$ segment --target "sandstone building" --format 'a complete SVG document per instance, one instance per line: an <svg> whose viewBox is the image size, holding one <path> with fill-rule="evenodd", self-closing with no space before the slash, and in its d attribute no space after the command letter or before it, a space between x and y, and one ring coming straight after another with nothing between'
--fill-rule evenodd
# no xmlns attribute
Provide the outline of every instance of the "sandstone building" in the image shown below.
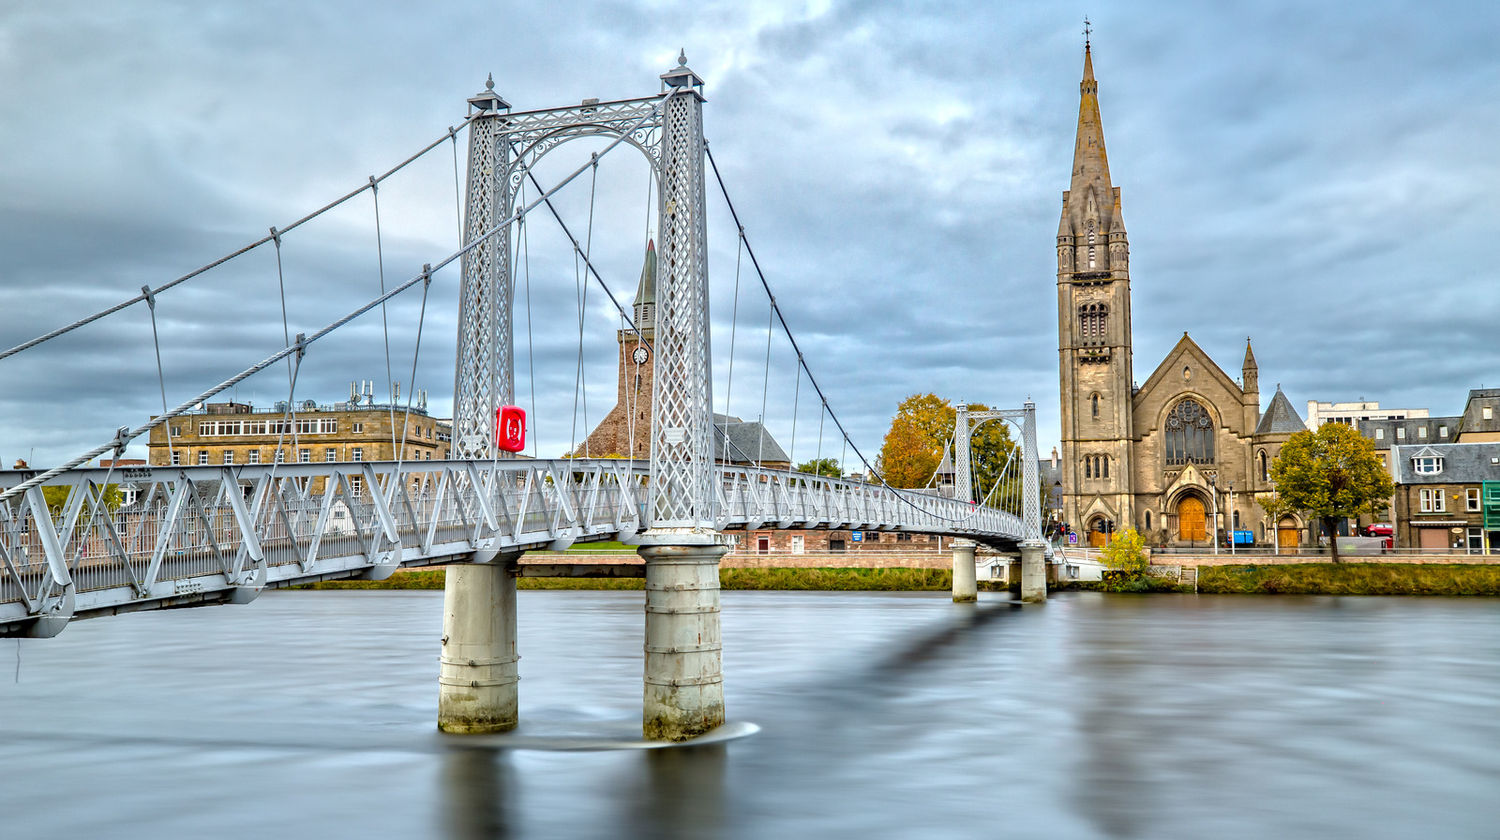
<svg viewBox="0 0 1500 840"><path fill-rule="evenodd" d="M1092 544L1102 544L1110 532L1134 526L1152 545L1204 545L1217 534L1233 529L1252 531L1256 542L1297 545L1302 541L1306 524L1293 515L1270 523L1255 498L1273 492L1268 469L1284 442L1306 426L1279 387L1262 416L1257 364L1248 339L1239 381L1230 377L1186 333L1138 389L1134 384L1129 251L1120 190L1110 179L1090 48L1086 45L1071 183L1065 192L1056 243L1060 367L1063 519Z"/></svg>
<svg viewBox="0 0 1500 840"><path fill-rule="evenodd" d="M153 465L248 465L281 462L385 461L400 458L409 461L447 459L451 440L451 424L429 416L424 408L376 404L356 395L357 399L324 406L309 400L298 405L293 413L284 402L266 409L239 402L209 403L199 411L187 413L150 430L147 459Z"/></svg>

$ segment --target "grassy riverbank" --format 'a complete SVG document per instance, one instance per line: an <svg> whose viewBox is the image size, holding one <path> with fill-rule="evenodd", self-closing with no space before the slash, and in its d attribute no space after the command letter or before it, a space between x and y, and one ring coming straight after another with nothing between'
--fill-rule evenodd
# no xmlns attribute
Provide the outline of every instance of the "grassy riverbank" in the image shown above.
<svg viewBox="0 0 1500 840"><path fill-rule="evenodd" d="M1205 594L1438 595L1500 596L1500 565L1376 564L1365 563L1276 565L1200 566L1197 592ZM951 572L939 569L874 568L726 568L719 570L722 590L833 591L950 591ZM445 583L443 569L398 571L385 581L330 581L291 588L325 590L441 590ZM638 590L644 587L643 579L557 578L521 578L517 588L525 590ZM1051 592L1099 590L1098 581L1066 581L1051 585ZM1005 583L980 579L977 584L983 591L1005 591ZM1158 591L1175 589L1164 580Z"/></svg>
<svg viewBox="0 0 1500 840"><path fill-rule="evenodd" d="M1460 595L1500 596L1500 565L1482 565L1339 563L1311 563L1307 564L1215 566L1199 567L1198 592L1213 594L1314 594L1339 595Z"/></svg>
<svg viewBox="0 0 1500 840"><path fill-rule="evenodd" d="M720 583L723 590L836 591L946 591L951 589L951 574L948 570L893 568L772 568L737 569L720 569ZM323 590L441 590L444 585L443 569L398 571L385 581L330 581L291 588ZM518 590L638 590L644 587L644 579L556 578L520 578L517 583Z"/></svg>

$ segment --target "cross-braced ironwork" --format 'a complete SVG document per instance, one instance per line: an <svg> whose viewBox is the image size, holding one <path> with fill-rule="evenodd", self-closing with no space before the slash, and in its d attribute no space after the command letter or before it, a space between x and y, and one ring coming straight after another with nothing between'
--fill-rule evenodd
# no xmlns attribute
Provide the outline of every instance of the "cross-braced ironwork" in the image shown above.
<svg viewBox="0 0 1500 840"><path fill-rule="evenodd" d="M971 411L966 403L957 404L954 445L955 487L961 501L974 502L972 484L971 451L972 432L989 420L1003 420L1016 424L1021 434L1022 479L1020 517L1024 525L1024 537L1029 540L1041 540L1041 520L1038 453L1035 402L1027 401L1022 409L1010 409Z"/></svg>
<svg viewBox="0 0 1500 840"><path fill-rule="evenodd" d="M484 461L336 462L224 467L155 467L114 471L94 469L68 471L45 486L67 489L66 500L55 514L38 486L14 504L0 505L0 635L54 635L71 619L193 603L250 601L263 587L340 577L383 578L399 567L466 561L475 553L566 546L581 540L635 540L643 528L649 466L621 459L488 460ZM1011 546L1027 538L1027 526L1016 514L930 493L908 491L899 497L881 485L790 471L719 465L709 475L717 510L711 529L824 528L946 533ZM104 497L107 482L134 491L136 501L110 511ZM0 486L14 486L29 473L0 471Z"/></svg>

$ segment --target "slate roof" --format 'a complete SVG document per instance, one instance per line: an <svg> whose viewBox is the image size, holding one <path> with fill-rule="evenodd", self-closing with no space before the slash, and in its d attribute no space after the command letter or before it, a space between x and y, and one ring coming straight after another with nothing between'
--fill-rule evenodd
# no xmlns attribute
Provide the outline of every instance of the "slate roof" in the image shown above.
<svg viewBox="0 0 1500 840"><path fill-rule="evenodd" d="M1500 442L1480 442L1474 443L1427 444L1417 446L1409 445L1392 447L1392 456L1395 466L1394 475L1397 484L1467 484L1485 481L1500 481ZM1427 456L1436 455L1442 459L1442 470L1435 474L1416 474L1412 461L1419 453Z"/></svg>
<svg viewBox="0 0 1500 840"><path fill-rule="evenodd" d="M715 414L714 459L736 464L749 464L757 462L789 462L790 458L761 423L743 421L737 417Z"/></svg>
<svg viewBox="0 0 1500 840"><path fill-rule="evenodd" d="M1306 430L1306 425L1278 385L1269 407L1260 420L1255 430L1255 435L1268 434L1293 433Z"/></svg>
<svg viewBox="0 0 1500 840"><path fill-rule="evenodd" d="M1386 450L1396 446L1412 447L1429 443L1451 443L1458 435L1461 417L1428 417L1423 418L1373 419L1358 421L1358 430L1364 436L1372 440L1377 450ZM1397 436L1397 428L1404 430L1403 436ZM1449 431L1447 435L1441 434L1444 427ZM1383 430L1377 438L1376 429ZM1418 429L1426 429L1425 436Z"/></svg>

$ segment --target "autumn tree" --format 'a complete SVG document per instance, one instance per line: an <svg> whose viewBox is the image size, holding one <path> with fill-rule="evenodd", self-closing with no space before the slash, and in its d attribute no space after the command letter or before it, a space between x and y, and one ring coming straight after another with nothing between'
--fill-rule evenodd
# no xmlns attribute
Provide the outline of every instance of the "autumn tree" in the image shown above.
<svg viewBox="0 0 1500 840"><path fill-rule="evenodd" d="M947 401L929 393L913 395L900 403L882 447L879 460L882 477L893 487L928 487L954 434L956 423L956 409ZM1008 423L994 419L979 427L971 436L971 470L976 486L976 499L983 497L1001 477L1013 451L1019 449L1010 436ZM1020 465L1016 464L1005 481L1019 482ZM971 411L987 410L983 404L970 404Z"/></svg>
<svg viewBox="0 0 1500 840"><path fill-rule="evenodd" d="M1339 562L1336 531L1338 520L1375 512L1394 492L1393 484L1371 442L1350 426L1329 422L1314 431L1296 432L1283 446L1270 471L1280 502L1288 508L1301 511L1321 523L1330 543L1333 563Z"/></svg>
<svg viewBox="0 0 1500 840"><path fill-rule="evenodd" d="M843 474L837 459L829 458L812 459L796 466L797 471L826 477L841 478Z"/></svg>

